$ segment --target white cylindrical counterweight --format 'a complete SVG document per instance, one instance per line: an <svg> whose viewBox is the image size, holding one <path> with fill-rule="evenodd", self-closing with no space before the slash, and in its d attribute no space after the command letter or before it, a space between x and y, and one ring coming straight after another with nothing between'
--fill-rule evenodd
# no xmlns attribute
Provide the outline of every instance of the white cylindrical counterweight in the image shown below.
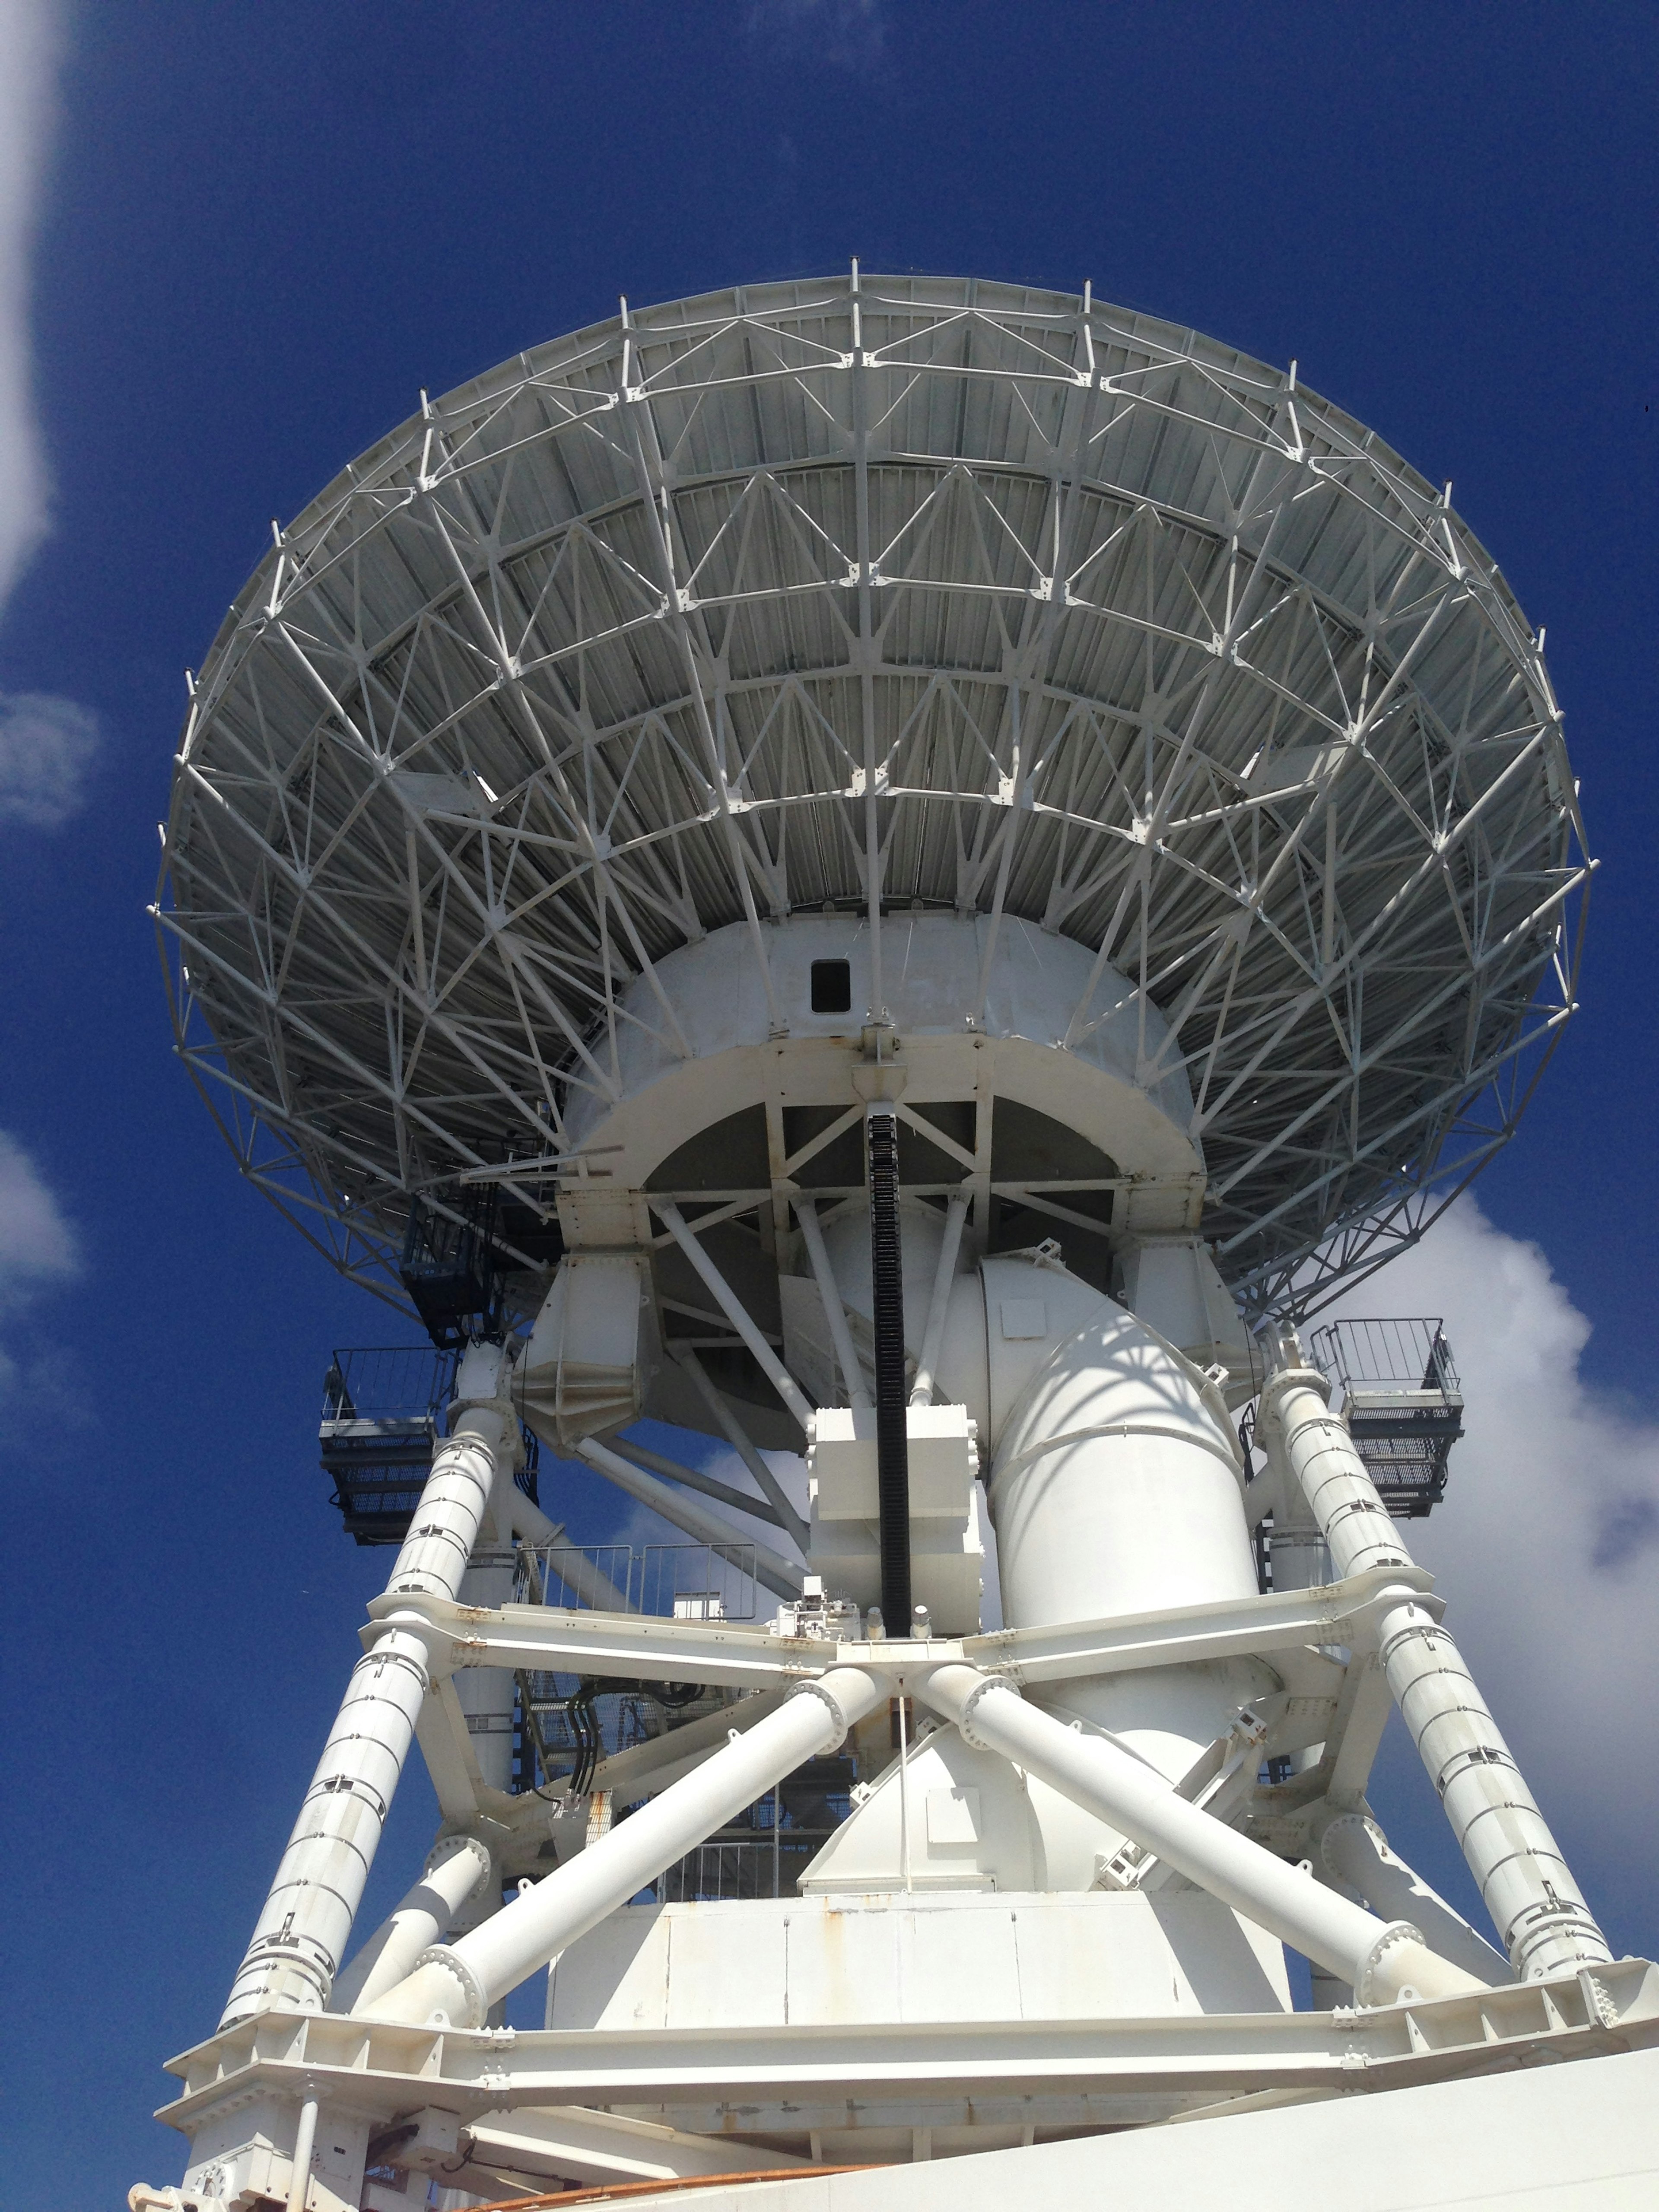
<svg viewBox="0 0 1659 2212"><path fill-rule="evenodd" d="M381 1626L354 1672L225 2008L222 2027L276 2005L316 2011L326 2004L428 1686L428 1651L423 1636L391 1618ZM416 1591L452 1600L456 1595L490 1496L512 1413L501 1393L504 1352L498 1345L470 1346L460 1364L453 1434L439 1449L388 1585L388 1595Z"/></svg>
<svg viewBox="0 0 1659 2212"><path fill-rule="evenodd" d="M1608 1960L1610 1951L1449 1632L1414 1593L1403 1591L1377 1620L1378 1650L1393 1695L1433 1783L1518 1977L1535 1978ZM1329 1547L1334 1573L1342 1578L1370 1568L1410 1565L1409 1555L1343 1420L1328 1409L1326 1378L1297 1363L1281 1367L1263 1389L1261 1437L1284 1485L1294 1483L1305 1497Z"/></svg>
<svg viewBox="0 0 1659 2212"><path fill-rule="evenodd" d="M1096 1296L1085 1324L1049 1352L1000 1425L989 1488L1006 1625L1023 1628L1255 1596L1258 1583L1242 1496L1242 1458L1224 1406L1185 1360L1116 1304ZM1082 1715L1123 1737L1174 1781L1231 1725L1239 1709L1273 1686L1258 1662L1243 1660L1146 1670L1069 1683L1044 1701ZM1056 1282L1086 1291L1059 1270L1031 1271L1034 1292ZM994 1296L991 1327L997 1328L1004 1300Z"/></svg>
<svg viewBox="0 0 1659 2212"><path fill-rule="evenodd" d="M368 2008L378 2017L424 2024L439 2018L455 2027L482 2027L492 2006L802 1762L836 1747L851 1727L889 1694L889 1684L853 1667L834 1667L817 1681L799 1686L780 1706L707 1760L453 1946L437 1946L424 1954L408 1978Z"/></svg>

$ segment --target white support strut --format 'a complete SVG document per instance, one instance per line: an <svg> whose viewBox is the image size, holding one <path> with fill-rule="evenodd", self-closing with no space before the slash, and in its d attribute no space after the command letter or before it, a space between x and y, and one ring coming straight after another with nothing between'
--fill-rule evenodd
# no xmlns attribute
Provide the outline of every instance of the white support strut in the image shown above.
<svg viewBox="0 0 1659 2212"><path fill-rule="evenodd" d="M999 1753L1159 1856L1166 1864L1353 1986L1360 2003L1391 2002L1408 1986L1425 1996L1449 1996L1482 1984L1428 1950L1419 1930L1404 1921L1389 1923L1305 1875L1185 1800L1162 1776L1103 1735L1081 1733L1026 1702L1009 1683L966 1665L946 1663L917 1684L922 1698L957 1725L968 1743Z"/></svg>
<svg viewBox="0 0 1659 2212"><path fill-rule="evenodd" d="M1450 1633L1413 1592L1401 1589L1399 1603L1379 1607L1376 1627L1380 1660L1393 1693L1519 1978L1535 1978L1606 1962L1613 1955ZM1409 1568L1410 1557L1343 1420L1329 1411L1326 1377L1302 1364L1291 1345L1292 1361L1271 1376L1261 1395L1264 1417L1259 1433L1287 1492L1293 1482L1305 1496L1330 1550L1334 1573L1343 1577L1372 1567Z"/></svg>
<svg viewBox="0 0 1659 2212"><path fill-rule="evenodd" d="M864 1379L863 1370L852 1339L842 1293L830 1261L814 1200L804 1196L796 1198L796 1209L850 1407L868 1409L872 1402Z"/></svg>
<svg viewBox="0 0 1659 2212"><path fill-rule="evenodd" d="M278 2004L314 2012L326 2005L429 1683L428 1645L416 1630L400 1624L396 1609L378 1621L350 1681L227 2002L222 2026ZM386 1589L389 1599L405 1594L455 1598L487 1508L514 1416L501 1392L505 1355L499 1345L471 1345L459 1363L453 1433L438 1449Z"/></svg>
<svg viewBox="0 0 1659 2212"><path fill-rule="evenodd" d="M1513 1980L1509 1962L1393 1851L1375 1820L1352 1811L1330 1820L1319 1837L1319 1857L1330 1876L1386 1919L1405 1919L1421 1928L1433 1949L1490 1986L1504 1986Z"/></svg>
<svg viewBox="0 0 1659 2212"><path fill-rule="evenodd" d="M932 1402L968 1203L968 1193L957 1190L949 1201L926 1325L921 1355L908 1400L911 1406L926 1406Z"/></svg>
<svg viewBox="0 0 1659 2212"><path fill-rule="evenodd" d="M838 1666L791 1692L780 1706L688 1774L489 1920L450 1945L425 1951L409 1978L383 1996L371 2009L377 2017L423 2025L440 2019L461 2028L481 2027L493 2005L804 1761L836 1748L853 1726L889 1694L885 1679L854 1667Z"/></svg>
<svg viewBox="0 0 1659 2212"><path fill-rule="evenodd" d="M481 1889L491 1875L490 1852L480 1840L463 1834L443 1838L429 1856L421 1878L336 1979L328 2010L345 2014L370 2008L376 1997L405 1977L419 1954L449 1931L462 1905Z"/></svg>
<svg viewBox="0 0 1659 2212"><path fill-rule="evenodd" d="M779 1522L805 1553L809 1536L808 1526L788 1498L774 1473L744 1429L730 1405L704 1369L695 1350L688 1346L670 1346L671 1353L715 1418L716 1422L778 1515Z"/></svg>
<svg viewBox="0 0 1659 2212"><path fill-rule="evenodd" d="M807 1429L815 1410L793 1376L787 1370L684 1218L678 1206L654 1197L650 1202L743 1341L756 1359L803 1431Z"/></svg>
<svg viewBox="0 0 1659 2212"><path fill-rule="evenodd" d="M578 1455L629 1495L703 1544L735 1550L750 1549L755 1556L755 1578L779 1596L788 1599L800 1595L805 1570L762 1543L750 1538L690 1495L657 1480L594 1437L587 1437L578 1447Z"/></svg>

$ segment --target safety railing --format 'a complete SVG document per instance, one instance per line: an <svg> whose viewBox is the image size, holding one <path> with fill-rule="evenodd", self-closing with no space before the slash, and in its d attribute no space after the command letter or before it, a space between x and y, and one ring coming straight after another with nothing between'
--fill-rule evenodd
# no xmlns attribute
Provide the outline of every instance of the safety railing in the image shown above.
<svg viewBox="0 0 1659 2212"><path fill-rule="evenodd" d="M1463 1434L1461 1384L1441 1319L1431 1317L1338 1320L1312 1332L1309 1340L1313 1358L1339 1388L1350 1432L1385 1504L1396 1517L1422 1517L1444 1496L1450 1448Z"/></svg>
<svg viewBox="0 0 1659 2212"><path fill-rule="evenodd" d="M1340 1319L1313 1330L1309 1345L1316 1364L1346 1392L1365 1394L1457 1393L1460 1382L1440 1318L1432 1317Z"/></svg>
<svg viewBox="0 0 1659 2212"><path fill-rule="evenodd" d="M428 1346L371 1346L335 1350L325 1382L322 1420L393 1422L412 1425L437 1419L453 1395L457 1352Z"/></svg>
<svg viewBox="0 0 1659 2212"><path fill-rule="evenodd" d="M325 1377L319 1437L320 1466L335 1481L334 1500L348 1531L361 1546L401 1543L421 1494L434 1448L445 1432L448 1407L454 1393L459 1352L426 1346L351 1347L334 1350ZM521 1462L514 1480L532 1501L537 1498L539 1445L532 1432L523 1428Z"/></svg>
<svg viewBox="0 0 1659 2212"><path fill-rule="evenodd" d="M623 1609L656 1617L697 1620L752 1621L759 1608L755 1546L735 1541L728 1544L549 1546L519 1547L520 1602L538 1602L569 1609L594 1609L596 1583L602 1600L605 1585L623 1599ZM601 1601L598 1610L617 1609Z"/></svg>

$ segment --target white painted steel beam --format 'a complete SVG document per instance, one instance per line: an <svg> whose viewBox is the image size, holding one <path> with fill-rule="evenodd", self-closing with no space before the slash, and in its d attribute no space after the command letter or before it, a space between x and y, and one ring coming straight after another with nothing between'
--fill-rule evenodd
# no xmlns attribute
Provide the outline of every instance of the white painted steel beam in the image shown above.
<svg viewBox="0 0 1659 2212"><path fill-rule="evenodd" d="M1021 1684L1040 1684L1164 1666L1370 1640L1376 1600L1405 1584L1431 1613L1438 1611L1425 1571L1367 1571L1327 1587L1060 1626L998 1631L968 1638L834 1644L811 1638L787 1638L745 1623L690 1621L519 1606L483 1613L428 1600L416 1602L439 1667L484 1666L542 1668L702 1681L739 1687L795 1681L837 1663L879 1667L910 1681L928 1666L959 1657ZM388 1607L384 1599L370 1607L372 1617Z"/></svg>
<svg viewBox="0 0 1659 2212"><path fill-rule="evenodd" d="M968 1205L968 1193L960 1190L951 1195L947 1206L945 1227L932 1288L921 1357L909 1397L911 1406L931 1404Z"/></svg>
<svg viewBox="0 0 1659 2212"><path fill-rule="evenodd" d="M564 2107L556 2111L483 2114L465 2130L467 2156L476 2166L505 2171L517 2179L552 2183L562 2180L623 2183L806 2168L811 2162L775 2148L754 2148L736 2140L696 2135L622 2115ZM423 2170L442 2173L444 2160L434 2159Z"/></svg>
<svg viewBox="0 0 1659 2212"><path fill-rule="evenodd" d="M444 1820L467 1824L477 1818L487 1791L453 1680L447 1674L432 1681L416 1722L416 1735Z"/></svg>
<svg viewBox="0 0 1659 2212"><path fill-rule="evenodd" d="M435 1600L405 1603L400 1616L417 1624L435 1670L480 1665L537 1668L746 1687L786 1686L820 1674L837 1659L838 1647L821 1640L775 1636L750 1625L518 1606L485 1614ZM372 1618L393 1603L381 1599L369 1607ZM845 1647L852 1660L870 1647Z"/></svg>
<svg viewBox="0 0 1659 2212"><path fill-rule="evenodd" d="M1488 1986L1504 1986L1514 1979L1510 1963L1391 1850L1379 1826L1363 1814L1352 1811L1329 1821L1319 1834L1318 1856L1328 1875L1387 1920L1405 1919L1419 1927L1433 1949Z"/></svg>
<svg viewBox="0 0 1659 2212"><path fill-rule="evenodd" d="M264 2085L285 2092L310 2079L332 2099L390 2117L426 2105L468 2117L520 2106L792 2101L803 2125L817 2103L844 2109L848 2095L888 2108L919 2098L1022 2101L1048 2094L1130 2098L1164 2114L1186 2100L1325 2085L1340 2091L1447 2076L1540 2053L1559 2057L1659 2044L1659 1966L1630 1960L1550 1981L1337 2014L1300 2012L1074 2021L890 2021L732 2027L714 2040L699 2029L597 2029L493 2033L291 2013L240 2025L167 2063L182 2091L158 2117L191 2131L218 2102Z"/></svg>
<svg viewBox="0 0 1659 2212"><path fill-rule="evenodd" d="M726 1399L708 1375L695 1351L688 1346L671 1347L673 1358L690 1378L714 1416L717 1424L755 1479L765 1498L770 1501L775 1517L805 1553L808 1534L807 1526L763 1455L754 1445Z"/></svg>
<svg viewBox="0 0 1659 2212"><path fill-rule="evenodd" d="M1540 1978L1579 1966L1599 1966L1612 1954L1449 1630L1403 1579L1410 1557L1343 1420L1329 1411L1327 1378L1305 1366L1292 1340L1285 1360L1264 1386L1260 1437L1284 1481L1304 1495L1330 1549L1334 1568L1342 1577L1369 1570L1401 1576L1400 1601L1380 1608L1376 1626L1380 1658L1390 1690L1432 1782L1517 1976Z"/></svg>
<svg viewBox="0 0 1659 2212"><path fill-rule="evenodd" d="M730 1510L754 1516L775 1527L784 1527L783 1515L764 1497L754 1498L665 1455L656 1452L629 1437L613 1437L610 1448L671 1483L698 1492Z"/></svg>
<svg viewBox="0 0 1659 2212"><path fill-rule="evenodd" d="M1405 1584L1437 1618L1440 1602L1431 1595L1433 1577L1420 1569L1363 1571L1326 1587L1270 1592L1258 1596L1051 1626L1000 1630L963 1640L961 1650L972 1662L1021 1683L1039 1683L1211 1659L1260 1655L1308 1644L1368 1644L1375 1641L1374 1613L1377 1599Z"/></svg>
<svg viewBox="0 0 1659 2212"><path fill-rule="evenodd" d="M861 1364L851 1336L841 1291L827 1249L814 1199L798 1195L796 1210L850 1407L867 1408L872 1405Z"/></svg>

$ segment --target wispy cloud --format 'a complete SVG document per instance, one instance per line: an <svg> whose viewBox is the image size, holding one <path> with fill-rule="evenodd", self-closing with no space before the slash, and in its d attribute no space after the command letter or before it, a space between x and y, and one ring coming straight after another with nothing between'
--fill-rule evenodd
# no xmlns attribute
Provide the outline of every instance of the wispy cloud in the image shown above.
<svg viewBox="0 0 1659 2212"><path fill-rule="evenodd" d="M0 608L49 527L49 480L31 387L31 258L45 158L54 122L62 18L49 0L0 0ZM24 1375L41 1376L52 1356L29 1343L29 1308L79 1273L80 1257L75 1234L55 1194L30 1153L10 1133L0 1129L0 1314L9 1341L0 1347L0 1396L9 1395ZM55 830L79 807L98 738L94 717L71 701L37 692L0 696L0 823Z"/></svg>
<svg viewBox="0 0 1659 2212"><path fill-rule="evenodd" d="M74 1274L80 1262L76 1238L53 1194L30 1156L12 1136L0 1129L0 1299L9 1303L33 1296L45 1287Z"/></svg>
<svg viewBox="0 0 1659 2212"><path fill-rule="evenodd" d="M36 0L6 0L0 6L0 605L3 602L47 528L49 486L32 392L30 331L30 261L44 158L53 124L60 23L57 9Z"/></svg>
<svg viewBox="0 0 1659 2212"><path fill-rule="evenodd" d="M0 1324L6 1340L0 1342L0 1404L15 1395L26 1381L33 1395L55 1404L64 1401L57 1348L35 1342L29 1310L46 1292L68 1284L80 1271L80 1255L76 1238L54 1194L27 1152L8 1133L0 1129Z"/></svg>
<svg viewBox="0 0 1659 2212"><path fill-rule="evenodd" d="M1629 1836L1649 1833L1659 1814L1659 1708L1645 1689L1659 1674L1659 1609L1653 1599L1659 1559L1659 1424L1612 1401L1583 1382L1578 1364L1591 1328L1536 1245L1504 1234L1465 1198L1425 1238L1336 1310L1442 1316L1463 1380L1468 1435L1453 1449L1447 1498L1428 1522L1407 1528L1413 1553L1437 1575L1452 1627L1548 1816L1559 1820L1573 1800L1595 1804Z"/></svg>
<svg viewBox="0 0 1659 2212"><path fill-rule="evenodd" d="M58 9L47 0L0 0L0 609L45 535L50 524L50 484L32 389L31 345L31 260L46 155L54 125L61 24ZM80 811L99 740L97 720L76 702L43 692L0 694L0 824L51 831Z"/></svg>
<svg viewBox="0 0 1659 2212"><path fill-rule="evenodd" d="M752 0L748 14L750 35L761 42L783 46L794 52L810 54L833 65L848 69L868 68L882 60L885 49L886 25L884 0Z"/></svg>
<svg viewBox="0 0 1659 2212"><path fill-rule="evenodd" d="M89 711L70 700L45 693L0 694L0 823L9 822L46 830L57 830L78 811L85 798L88 775L99 746L97 720Z"/></svg>

